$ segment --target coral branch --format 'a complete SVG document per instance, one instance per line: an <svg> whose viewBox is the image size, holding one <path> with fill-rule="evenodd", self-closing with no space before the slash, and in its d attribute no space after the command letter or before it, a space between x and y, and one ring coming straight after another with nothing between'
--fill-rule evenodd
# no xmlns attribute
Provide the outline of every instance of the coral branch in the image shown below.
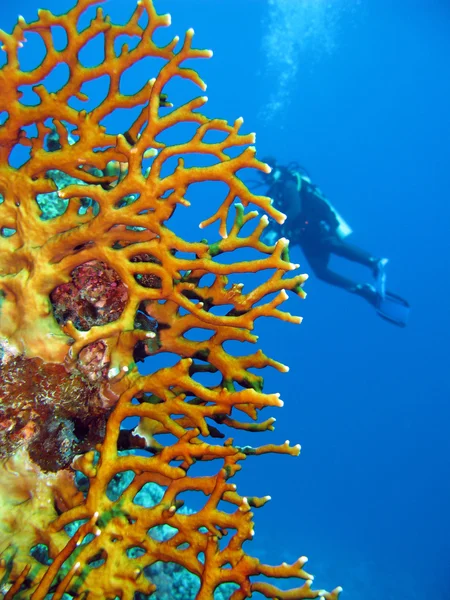
<svg viewBox="0 0 450 600"><path fill-rule="evenodd" d="M202 93L206 88L191 61L211 56L210 51L194 48L193 30L161 47L154 40L157 29L170 25L169 15L158 15L151 0L141 0L127 23L115 26L99 7L89 25L82 30L79 18L99 3L94 0L78 0L74 8L61 17L42 9L32 24L20 18L11 35L0 31L4 64L0 71L0 283L0 591L4 598L75 598L131 600L159 592L158 564L173 565L199 579L197 600L211 600L219 586L228 586L228 598L250 598L256 591L269 598L338 598L340 587L330 594L311 589L311 576L303 570L305 559L271 568L245 552L242 545L254 536L253 511L271 499L244 496L231 481L247 457L270 453L298 456L300 445L270 443L259 446L239 446L228 436L230 431L274 431L274 417L261 420L259 412L283 406L279 393L263 393L263 370L270 367L285 373L287 367L259 350L239 356L229 350L228 342L258 342L254 331L264 317L299 323L284 307L290 291L303 298L305 277L289 259L287 240L268 246L260 239L270 216L281 223L285 218L266 197L254 195L237 176L241 168L267 169L255 158L254 134L242 133L243 119L231 123L203 115L206 96L196 96L182 103L165 92L175 77ZM211 240L186 241L176 230L173 211L190 209L192 185L218 181L225 192L200 224ZM129 69L145 58L155 58L159 71L144 74L139 90L127 95L124 82ZM27 37L39 36L46 51L41 63L30 71L22 70L19 53L27 50ZM255 577L303 579L301 587L285 592ZM47 81L64 64L69 74L56 91L49 91ZM129 117L121 132L113 132L107 124L118 109ZM107 80L102 101L89 95L87 83ZM185 496L193 491L205 501L196 511L183 508ZM172 366L153 368L155 355L179 357ZM190 138L172 142L182 124L189 124ZM268 272L265 282L252 285L251 274ZM55 44L55 30L65 30L65 44ZM96 61L90 45L95 40L102 46ZM24 89L35 93L35 102L27 102ZM82 63L88 48L92 67ZM253 251L251 260L243 259L243 249ZM19 164L16 151L26 158Z"/></svg>

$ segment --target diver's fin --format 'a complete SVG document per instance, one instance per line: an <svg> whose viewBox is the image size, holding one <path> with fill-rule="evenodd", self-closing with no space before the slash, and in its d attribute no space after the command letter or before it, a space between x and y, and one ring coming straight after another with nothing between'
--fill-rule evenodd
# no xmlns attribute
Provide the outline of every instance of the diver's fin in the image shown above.
<svg viewBox="0 0 450 600"><path fill-rule="evenodd" d="M379 301L376 308L379 315L386 320L398 326L403 327L407 325L410 309L408 302L399 296L386 290L383 297L380 293Z"/></svg>
<svg viewBox="0 0 450 600"><path fill-rule="evenodd" d="M378 270L377 277L376 286L377 290L383 299L385 297L386 289L386 273L385 268L387 264L389 259L383 258L378 261L377 266L377 272Z"/></svg>

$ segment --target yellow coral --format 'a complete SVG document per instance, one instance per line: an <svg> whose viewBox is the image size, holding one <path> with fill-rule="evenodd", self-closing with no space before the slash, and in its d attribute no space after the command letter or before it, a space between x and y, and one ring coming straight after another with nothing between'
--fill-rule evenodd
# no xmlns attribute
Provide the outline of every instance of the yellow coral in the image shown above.
<svg viewBox="0 0 450 600"><path fill-rule="evenodd" d="M284 372L285 367L260 352L236 358L224 348L225 341L257 342L253 330L256 319L269 316L293 322L301 320L280 309L290 289L301 295L305 275L287 276L296 266L289 262L286 239L269 248L259 239L268 219L247 206L255 207L281 222L284 218L265 197L252 195L236 174L241 168L268 168L255 158L254 135L241 134L242 119L231 125L198 112L207 100L203 95L163 113L165 86L176 76L206 88L196 71L183 65L189 59L209 57L210 52L193 48L191 29L178 50L178 37L161 48L152 39L155 30L170 23L169 16L157 14L150 0L141 0L127 25L114 25L100 11L83 32L76 28L81 14L96 1L81 0L63 17L41 10L38 21L28 24L21 18L11 35L0 33L7 62L0 72L0 110L8 114L0 133L0 290L3 296L0 317L0 337L4 341L3 378L14 376L7 371L11 355L63 364L78 386L85 385L92 356L100 366L107 365L101 393L107 422L103 442L74 460L72 468L85 474L90 484L85 497L75 490L72 470L49 475L22 458L33 479L16 475L31 495L20 509L7 506L8 517L27 514L33 527L16 540L12 525L0 541L6 598L60 598L65 591L76 598L133 600L137 591L148 595L156 588L145 576L144 569L158 561L175 562L201 578L198 600L210 600L221 582L239 584L231 599L249 598L256 590L269 598L337 598L340 588L331 593L311 589L312 577L304 571L305 557L290 565L270 567L247 555L241 545L253 537L252 507L261 507L269 498L245 498L230 481L247 455L270 452L297 455L300 447L287 444L240 448L229 438L220 444L221 427L253 431L273 430L273 419L257 421L261 408L282 406L279 395L262 393L262 379L252 371L270 366ZM128 292L119 318L81 330L71 321L57 323L50 294L73 279L76 268L88 264L112 268ZM201 223L202 227L217 225L221 238L212 243L184 241L167 224L177 205L190 206L186 196L191 185L208 181L222 181L228 190L218 209ZM82 181L59 190L60 198L69 201L65 213L44 221L36 197L56 189L46 175L52 168ZM135 95L121 93L121 78L128 67L145 57L156 57L164 61L161 70ZM17 52L29 31L39 33L48 51L42 63L33 72L20 71ZM101 104L89 112L74 109L72 99L86 100L81 85L103 76L109 77L108 93ZM180 357L176 365L141 376L134 361L137 344L146 356L171 352ZM125 136L108 133L101 121L117 108L137 109L137 116ZM80 51L100 33L104 40L104 59L97 67L84 67L79 60ZM70 80L53 94L40 84L61 62L70 66ZM165 487L162 502L150 508L141 506L135 498L150 481ZM191 139L170 145L160 140L163 133L183 122L197 125ZM295 577L305 580L301 587L286 593L266 583L251 581L257 575L280 578ZM189 515L178 512L184 492L197 491L207 497L203 508ZM233 278L268 269L274 272L267 280L247 293ZM135 478L117 499L110 499L107 490L115 475L132 471ZM28 145L31 156L19 169L9 165L10 156L16 145ZM52 563L46 566L28 555L30 544L45 543ZM171 539L157 542L148 533L153 527L168 523L177 531ZM59 136L60 149L48 153L45 143L50 115ZM22 104L20 87L31 84L41 103L35 107ZM243 248L257 250L258 257L245 261L218 260ZM49 479L70 480L57 517L53 505L61 493L60 486L47 486ZM122 452L123 422L130 417L139 422L127 439L131 452ZM54 48L51 30L58 25L67 32L67 44L61 51ZM123 35L139 37L134 49L115 50L115 42ZM182 156L209 156L209 166L186 166ZM222 374L220 382L209 386L196 376L206 371ZM196 474L196 462L205 460L212 467L210 476ZM186 334L198 328L208 333L205 341L195 341ZM17 453L1 468L0 481L5 480ZM81 199L88 197L97 210L81 211ZM64 529L85 522L71 539ZM48 511L36 517L35 507L50 503ZM36 125L37 136L26 135L24 127ZM130 558L129 548L141 548L141 556ZM149 326L137 326L138 312ZM166 167L175 156L178 163L173 170ZM73 128L74 144L69 140L68 127ZM207 141L219 131L221 141Z"/></svg>

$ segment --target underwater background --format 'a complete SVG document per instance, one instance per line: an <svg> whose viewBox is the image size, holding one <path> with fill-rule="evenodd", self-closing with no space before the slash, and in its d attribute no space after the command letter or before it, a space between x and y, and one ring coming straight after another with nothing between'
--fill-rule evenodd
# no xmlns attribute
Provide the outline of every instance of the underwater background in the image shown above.
<svg viewBox="0 0 450 600"><path fill-rule="evenodd" d="M265 392L279 391L286 406L275 415L278 423L270 441L302 443L300 459L270 455L248 459L236 481L242 494L271 495L273 501L255 513L256 537L246 551L274 564L307 554L319 587L342 585L347 600L447 600L450 586L450 391L449 374L450 214L449 191L450 159L450 3L442 0L154 0L158 11L172 13L171 36L194 26L197 47L214 49L214 58L194 64L208 84L206 114L230 120L243 116L245 131L256 131L258 156L274 155L281 164L299 160L355 231L350 240L379 256L388 256L388 288L408 299L412 307L409 325L403 330L381 320L366 302L311 277L305 285L307 300L290 299L289 310L304 317L301 327L268 320L256 332L266 353L291 367L287 375L267 371ZM2 2L0 27L10 30L19 12L28 20L36 18L37 0ZM126 21L135 6L134 0L110 0L103 5L114 20ZM187 216L185 208L177 209L180 226L187 228L204 216L200 194ZM41 6L61 14L74 4L67 0L39 0ZM368 273L340 259L332 259L343 273L363 279ZM291 257L306 273L309 269L293 239ZM188 239L200 239L198 228Z"/></svg>

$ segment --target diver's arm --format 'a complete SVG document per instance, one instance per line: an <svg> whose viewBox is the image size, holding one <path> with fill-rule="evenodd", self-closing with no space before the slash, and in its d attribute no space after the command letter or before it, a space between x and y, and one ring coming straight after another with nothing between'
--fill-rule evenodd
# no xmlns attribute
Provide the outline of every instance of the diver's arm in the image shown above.
<svg viewBox="0 0 450 600"><path fill-rule="evenodd" d="M333 232L337 230L339 226L339 222L334 211L324 202L324 203L326 207L325 211L326 217L326 221L330 227Z"/></svg>
<svg viewBox="0 0 450 600"><path fill-rule="evenodd" d="M339 226L339 222L334 211L331 208L325 197L317 187L312 192L315 198L316 208L318 215L321 220L327 224L330 230L334 232Z"/></svg>
<svg viewBox="0 0 450 600"><path fill-rule="evenodd" d="M301 195L298 189L297 183L291 180L285 182L283 190L283 207L285 207L289 219L295 219L301 214L302 210L302 204Z"/></svg>

